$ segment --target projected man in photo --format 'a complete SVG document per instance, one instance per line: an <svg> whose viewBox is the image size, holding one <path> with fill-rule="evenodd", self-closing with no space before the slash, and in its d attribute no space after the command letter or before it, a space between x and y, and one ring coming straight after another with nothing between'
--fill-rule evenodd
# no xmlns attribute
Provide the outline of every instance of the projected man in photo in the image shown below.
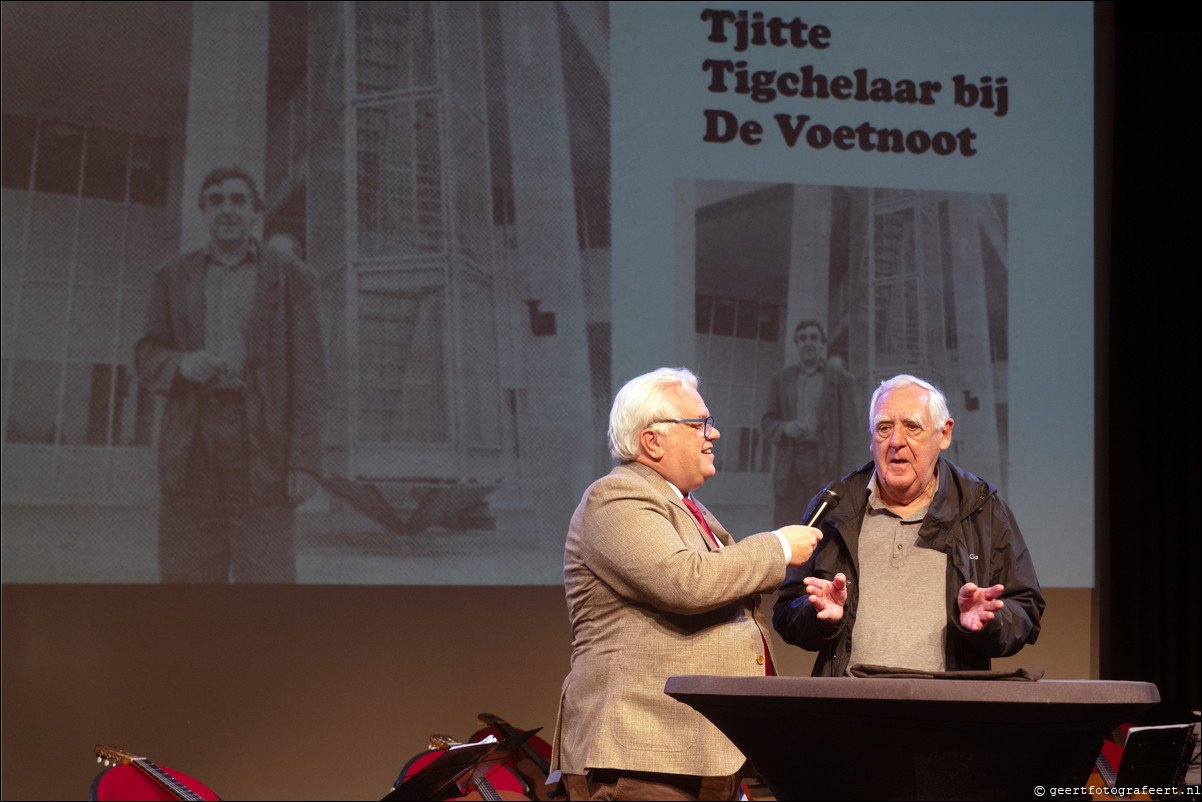
<svg viewBox="0 0 1202 802"><path fill-rule="evenodd" d="M785 641L819 653L812 673L816 676L843 676L856 665L897 667L930 672L989 669L991 658L1009 656L1037 639L1045 603L1030 555L1014 517L994 486L962 469L940 454L950 446L953 426L944 395L932 385L911 375L899 375L882 383L873 396L869 420L874 461L832 486L842 500L821 526L824 536L810 561L799 569L790 569L774 608L774 625Z"/></svg>
<svg viewBox="0 0 1202 802"><path fill-rule="evenodd" d="M855 408L853 379L839 359L827 359L827 341L824 329L816 320L803 320L795 327L793 340L798 352L798 362L788 366L773 377L768 407L760 421L766 440L776 447L773 476L775 502L773 523L779 525L800 522L806 507L806 501L829 482L860 464L862 451L859 420Z"/></svg>
<svg viewBox="0 0 1202 802"><path fill-rule="evenodd" d="M178 256L155 274L145 333L134 349L140 383L166 398L158 446L161 504L159 514L159 569L162 582L221 582L284 583L295 582L294 508L317 488L313 474L320 473L324 370L314 275L290 254L264 246L252 236L263 206L253 177L239 168L212 170L203 181L199 202L210 234L207 248Z"/></svg>

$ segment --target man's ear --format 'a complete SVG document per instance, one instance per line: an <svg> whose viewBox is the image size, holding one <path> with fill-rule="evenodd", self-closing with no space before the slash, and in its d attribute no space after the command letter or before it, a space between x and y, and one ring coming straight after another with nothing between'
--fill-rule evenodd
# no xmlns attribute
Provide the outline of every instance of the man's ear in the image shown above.
<svg viewBox="0 0 1202 802"><path fill-rule="evenodd" d="M942 433L940 447L941 450L945 450L950 446L952 433L954 425L954 419L949 418L945 424Z"/></svg>
<svg viewBox="0 0 1202 802"><path fill-rule="evenodd" d="M664 450L661 442L659 433L651 429L644 429L640 436L640 444L642 452L647 455L650 459L657 461L662 458Z"/></svg>

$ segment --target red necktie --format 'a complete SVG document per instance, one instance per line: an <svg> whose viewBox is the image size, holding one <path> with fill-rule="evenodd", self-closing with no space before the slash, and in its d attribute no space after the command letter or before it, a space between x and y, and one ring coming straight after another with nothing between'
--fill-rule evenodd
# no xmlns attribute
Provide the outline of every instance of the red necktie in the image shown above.
<svg viewBox="0 0 1202 802"><path fill-rule="evenodd" d="M691 498L685 496L681 499L685 505L690 511L701 526L704 532L708 534L716 546L721 549L722 545L706 521L700 509Z"/></svg>
<svg viewBox="0 0 1202 802"><path fill-rule="evenodd" d="M706 521L700 509L692 499L685 495L682 499L684 504L717 546L720 550L723 546ZM762 639L764 647L765 667L765 674L768 676L774 676L774 671L770 655L766 641Z"/></svg>

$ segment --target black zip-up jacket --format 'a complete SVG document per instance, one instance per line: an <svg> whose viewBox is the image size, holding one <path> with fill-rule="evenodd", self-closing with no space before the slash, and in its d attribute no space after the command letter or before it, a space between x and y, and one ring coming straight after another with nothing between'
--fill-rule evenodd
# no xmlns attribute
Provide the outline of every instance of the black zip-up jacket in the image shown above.
<svg viewBox="0 0 1202 802"><path fill-rule="evenodd" d="M989 670L992 658L1010 656L1037 639L1045 603L1030 555L1011 511L998 495L996 488L941 457L938 464L938 486L918 534L930 547L948 555L946 587L948 618L945 648L946 670ZM848 671L858 599L858 540L868 497L868 484L875 465L871 462L831 486L843 500L821 525L823 537L809 562L789 570L774 607L773 624L785 641L819 654L813 670L813 676L844 676ZM956 596L966 581L982 587L1004 584L1003 606L979 633L961 628ZM813 576L829 580L842 571L848 579L848 598L841 621L832 625L818 619L805 591L804 577ZM818 499L811 500L806 519L814 512Z"/></svg>

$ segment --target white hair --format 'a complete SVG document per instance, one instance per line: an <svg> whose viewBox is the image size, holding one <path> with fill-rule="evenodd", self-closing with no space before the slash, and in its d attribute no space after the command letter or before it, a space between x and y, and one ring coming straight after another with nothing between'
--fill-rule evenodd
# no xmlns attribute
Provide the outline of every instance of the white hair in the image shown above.
<svg viewBox="0 0 1202 802"><path fill-rule="evenodd" d="M888 392L908 386L915 385L920 387L928 392L928 410L932 423L939 430L951 417L949 411L946 398L942 392L932 384L914 376L906 374L900 374L882 382L872 396L869 412L869 431L874 432L876 427L875 412L879 399Z"/></svg>
<svg viewBox="0 0 1202 802"><path fill-rule="evenodd" d="M687 368L661 368L629 380L616 394L611 411L608 433L609 448L614 459L624 462L634 461L640 453L640 436L643 430L652 426L654 422L674 419L679 416L679 396L686 388L696 391L699 379Z"/></svg>

